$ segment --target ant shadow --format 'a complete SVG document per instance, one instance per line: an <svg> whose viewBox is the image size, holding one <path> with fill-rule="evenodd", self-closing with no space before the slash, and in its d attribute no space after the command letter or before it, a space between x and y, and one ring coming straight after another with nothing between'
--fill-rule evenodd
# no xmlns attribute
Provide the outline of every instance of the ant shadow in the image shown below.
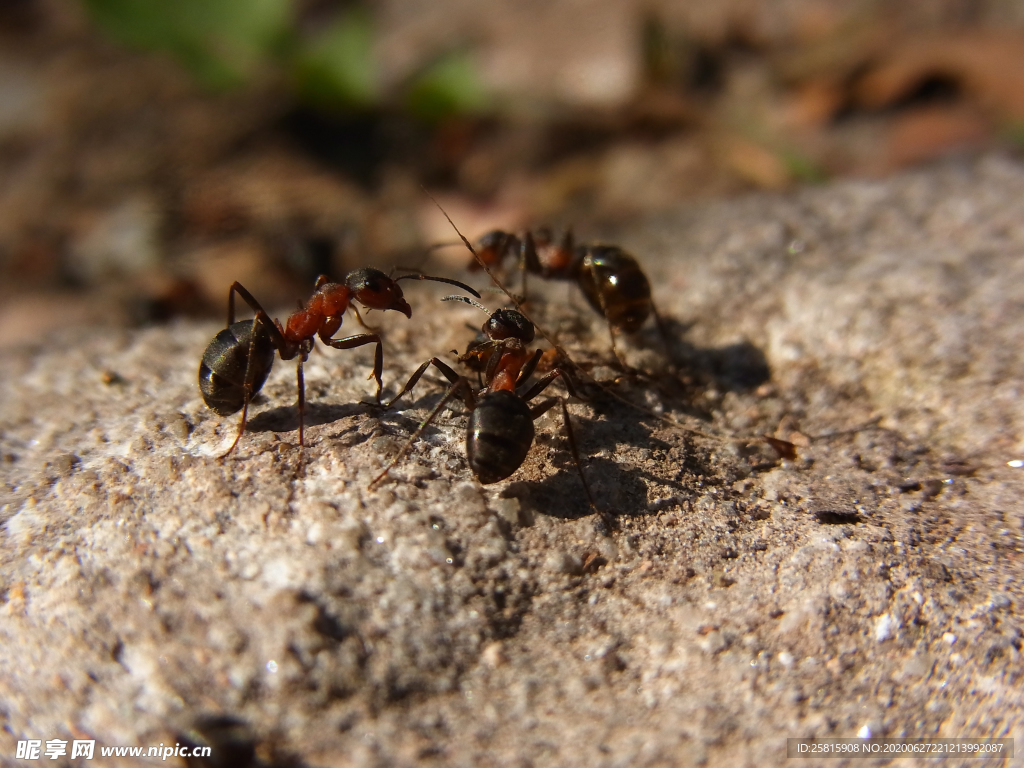
<svg viewBox="0 0 1024 768"><path fill-rule="evenodd" d="M699 465L699 460L691 456L665 461L665 473L617 462L611 458L593 455L590 451L617 445L622 450L639 449L668 456L679 447L655 436L650 420L658 427L657 419L612 408L610 403L583 402L599 419L576 413L573 417L574 431L579 447L583 473L596 496L599 507L618 518L650 513L648 483L671 488L683 498L692 494L692 488L678 479L685 473L712 474L712 467ZM525 465L546 474L541 480L522 480L518 470L500 492L503 497L515 497L530 515L540 514L567 520L584 518L593 514L582 492L580 476L565 438L561 417L548 417L544 425L538 425L531 453ZM426 435L467 429L469 411L458 401L452 403L452 415L443 422L431 424ZM408 403L407 408L419 412L433 408L448 389L437 381L438 391L429 393ZM386 420L408 437L418 426L419 418L392 412ZM609 489L614 489L608 504L602 505L602 495Z"/></svg>
<svg viewBox="0 0 1024 768"><path fill-rule="evenodd" d="M680 321L670 317L662 317L662 324L665 330L665 339L655 330L649 330L634 336L644 348L665 351L665 341L671 346L668 350L670 360L678 369L679 374L690 378L700 385L711 386L721 391L741 393L753 391L771 379L771 370L763 350L749 341L743 341L721 347L700 347L685 340L686 336L696 323Z"/></svg>
<svg viewBox="0 0 1024 768"><path fill-rule="evenodd" d="M561 520L577 520L594 515L582 492L581 482L571 457L567 451L548 462L558 471L540 480L514 480L500 492L502 497L518 499L522 508L532 515L541 514ZM628 468L610 459L595 457L581 457L583 468L600 511L619 519L646 514L648 489L641 478L646 477L665 483L665 478L657 478L637 468ZM614 498L610 499L601 492L605 488L615 488ZM600 485L595 487L593 477L601 477Z"/></svg>
<svg viewBox="0 0 1024 768"><path fill-rule="evenodd" d="M710 475L714 469L696 456L687 455L671 459L667 458L677 446L654 436L652 429L641 419L625 418L621 416L601 419L576 418L574 429L581 454L582 471L587 478L599 508L618 519L657 513L649 507L650 485L671 488L679 498L692 496L693 487L679 478L688 473ZM561 519L572 520L592 515L593 511L582 497L579 475L567 445L563 445L544 463L558 471L541 480L515 483L502 493L506 496L515 495L523 506L532 511ZM661 454L665 457L654 470L589 453L589 449L596 446L616 446L616 453L628 453L629 448L649 451L648 457ZM549 437L538 440L539 445L550 447L555 434L549 433Z"/></svg>
<svg viewBox="0 0 1024 768"><path fill-rule="evenodd" d="M652 370L628 368L612 380L597 380L598 387L586 377L577 381L577 385L597 412L603 415L613 414L618 409L617 398L636 400L635 396L629 396L628 389L652 389L670 402L673 409L691 418L710 424L714 419L702 395L709 390L742 394L750 393L771 380L771 370L764 352L748 340L720 347L702 347L686 341L684 337L694 324L663 317L662 324L665 330L664 336L653 326L624 338L635 347L656 352L666 363ZM588 373L598 367L618 367L609 361L576 359L575 364ZM627 391L617 390L620 382L627 383ZM640 411L646 407L638 403Z"/></svg>
<svg viewBox="0 0 1024 768"><path fill-rule="evenodd" d="M341 404L319 404L305 403L304 424L306 428L334 423L355 415L365 415L374 411L377 406L369 403ZM278 406L258 413L249 419L246 426L246 432L284 432L297 431L299 427L299 419L298 410L295 404L284 406Z"/></svg>

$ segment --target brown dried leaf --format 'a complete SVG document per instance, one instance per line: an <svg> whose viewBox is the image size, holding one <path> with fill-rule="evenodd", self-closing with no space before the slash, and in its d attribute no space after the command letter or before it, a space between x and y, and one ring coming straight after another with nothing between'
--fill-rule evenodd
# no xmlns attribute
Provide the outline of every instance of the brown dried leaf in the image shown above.
<svg viewBox="0 0 1024 768"><path fill-rule="evenodd" d="M781 158L762 146L751 141L738 137L730 137L721 143L721 159L724 165L744 179L761 187L772 189L779 189L788 185L791 180L790 174Z"/></svg>
<svg viewBox="0 0 1024 768"><path fill-rule="evenodd" d="M782 440L764 434L763 438L776 452L781 459L794 460L798 457L797 446L788 441Z"/></svg>
<svg viewBox="0 0 1024 768"><path fill-rule="evenodd" d="M780 421L779 425L772 436L776 439L787 442L799 447L806 447L810 445L810 438L799 431L798 426L798 422L790 415L786 415Z"/></svg>
<svg viewBox="0 0 1024 768"><path fill-rule="evenodd" d="M921 40L908 40L903 45L893 48L889 56L877 67L860 80L855 89L855 99L862 106L875 110L891 105L912 94L915 89L930 78L939 77L951 79L971 99L1004 118L1024 119L1024 34L1017 32L984 32L945 34Z"/></svg>
<svg viewBox="0 0 1024 768"><path fill-rule="evenodd" d="M817 78L801 84L794 92L785 108L783 119L786 124L796 129L822 129L837 114L844 104L846 96L839 82L829 78Z"/></svg>
<svg viewBox="0 0 1024 768"><path fill-rule="evenodd" d="M892 170L940 156L956 150L979 145L990 135L990 125L976 110L968 106L950 105L919 108L898 115L890 127L886 152L886 170Z"/></svg>

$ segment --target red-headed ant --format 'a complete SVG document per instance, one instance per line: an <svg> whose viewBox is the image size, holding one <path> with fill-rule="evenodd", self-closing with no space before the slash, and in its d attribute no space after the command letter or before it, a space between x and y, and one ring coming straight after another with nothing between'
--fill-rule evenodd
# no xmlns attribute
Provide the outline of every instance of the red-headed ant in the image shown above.
<svg viewBox="0 0 1024 768"><path fill-rule="evenodd" d="M350 349L368 344L376 344L374 364L371 376L377 383L376 399L379 405L382 386L383 353L381 338L377 333L355 335L340 339L331 338L341 327L344 313L350 308L359 317L354 301L369 309L396 310L411 318L412 311L397 281L404 279L430 280L454 285L479 298L480 294L470 287L456 280L411 273L393 278L375 269L365 268L352 271L339 284L322 275L317 279L312 296L300 309L290 315L284 327L278 320L272 320L256 299L237 281L229 289L227 327L216 335L205 350L199 369L199 385L205 402L217 415L228 416L242 409L241 421L234 442L221 459L233 452L245 430L249 403L265 383L277 353L283 361L297 358L297 380L300 445L304 445L304 387L303 364L314 347L317 335L325 345L338 349ZM254 319L235 322L235 293L256 313Z"/></svg>
<svg viewBox="0 0 1024 768"><path fill-rule="evenodd" d="M528 404L557 378L561 378L570 395L578 397L570 375L560 367L554 369L527 387L527 383L537 366L543 350L537 349L531 354L526 348L534 339L534 325L519 310L500 309L492 313L477 302L458 295L445 299L463 301L489 313L482 330L487 340L473 345L458 361L483 364L485 386L476 392L470 382L436 357L427 360L416 370L404 387L385 407L391 406L414 387L431 364L451 382L447 393L422 422L400 451L371 483L371 488L379 484L408 452L413 444L454 397L462 398L471 413L466 436L466 451L470 467L481 484L491 484L508 478L522 465L536 437L532 422L556 405L560 405L571 452L591 507L597 508L583 472L573 430L564 398L560 396L550 397L532 406Z"/></svg>

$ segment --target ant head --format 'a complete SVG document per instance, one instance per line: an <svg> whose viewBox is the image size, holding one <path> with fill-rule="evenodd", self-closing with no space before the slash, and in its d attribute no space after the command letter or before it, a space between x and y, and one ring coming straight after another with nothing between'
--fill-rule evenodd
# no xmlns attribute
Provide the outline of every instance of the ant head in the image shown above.
<svg viewBox="0 0 1024 768"><path fill-rule="evenodd" d="M370 268L362 268L349 273L346 278L346 285L354 298L368 308L383 310L396 310L411 318L412 311L410 306L403 296L403 292L397 282L381 271Z"/></svg>
<svg viewBox="0 0 1024 768"><path fill-rule="evenodd" d="M513 338L517 339L525 344L532 342L535 335L534 325L519 311L512 309L499 309L494 312L485 323L482 330L491 339L497 341Z"/></svg>
<svg viewBox="0 0 1024 768"><path fill-rule="evenodd" d="M482 331L491 341L500 341L508 339L516 339L524 343L529 343L534 339L535 331L533 323L526 318L521 312L513 309L498 309L492 313L485 306L474 300L463 296L445 296L442 301L457 301L471 305L484 312L489 314L488 320L483 324Z"/></svg>
<svg viewBox="0 0 1024 768"><path fill-rule="evenodd" d="M478 244L480 250L492 249L503 250L506 244L512 245L517 243L518 239L515 235L501 230L493 230L480 237Z"/></svg>

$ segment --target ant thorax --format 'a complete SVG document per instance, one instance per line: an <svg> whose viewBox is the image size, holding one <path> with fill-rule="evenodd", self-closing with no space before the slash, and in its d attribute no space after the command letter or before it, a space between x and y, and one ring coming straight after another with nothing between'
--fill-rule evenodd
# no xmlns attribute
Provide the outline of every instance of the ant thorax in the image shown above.
<svg viewBox="0 0 1024 768"><path fill-rule="evenodd" d="M288 319L284 335L288 341L296 344L317 334L326 339L334 335L342 325L342 316L349 306L350 292L346 285L335 283L326 283L317 289L303 308L293 313Z"/></svg>

